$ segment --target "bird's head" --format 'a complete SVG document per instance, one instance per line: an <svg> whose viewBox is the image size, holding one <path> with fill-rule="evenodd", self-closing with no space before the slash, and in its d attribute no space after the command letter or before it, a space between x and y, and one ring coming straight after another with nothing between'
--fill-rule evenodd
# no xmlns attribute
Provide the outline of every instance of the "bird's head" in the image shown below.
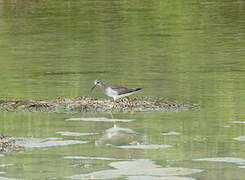
<svg viewBox="0 0 245 180"><path fill-rule="evenodd" d="M94 85L91 89L91 93L96 86L101 86L102 85L102 81L98 80L96 80L94 81Z"/></svg>

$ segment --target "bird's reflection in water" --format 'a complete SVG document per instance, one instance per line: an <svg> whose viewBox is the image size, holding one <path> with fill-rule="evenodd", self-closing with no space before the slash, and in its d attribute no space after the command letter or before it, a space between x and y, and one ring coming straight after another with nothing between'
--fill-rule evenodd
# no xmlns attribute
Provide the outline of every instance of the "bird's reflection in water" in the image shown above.
<svg viewBox="0 0 245 180"><path fill-rule="evenodd" d="M134 144L138 144L142 142L144 138L139 134L133 130L132 129L119 127L115 125L114 126L114 127L107 129L104 133L102 137L95 142L96 146L112 145L116 146Z"/></svg>

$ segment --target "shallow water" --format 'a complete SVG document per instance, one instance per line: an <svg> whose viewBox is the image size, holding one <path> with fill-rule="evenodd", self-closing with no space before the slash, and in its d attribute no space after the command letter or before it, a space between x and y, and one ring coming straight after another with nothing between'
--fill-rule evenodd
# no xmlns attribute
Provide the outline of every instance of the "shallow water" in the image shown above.
<svg viewBox="0 0 245 180"><path fill-rule="evenodd" d="M18 137L31 137L44 139L51 138L46 141L85 141L90 143L34 148L19 152L0 155L0 164L14 164L7 167L0 167L1 179L8 178L33 180L46 179L65 179L76 175L106 172L109 178L116 174L115 179L165 179L150 173L144 175L135 173L123 174L119 170L115 173L109 165L111 161L119 163L144 159L153 168L157 165L161 168L171 168L200 169L182 177L179 173L170 178L180 179L217 180L244 179L244 166L229 161L226 157L237 159L245 159L244 139L245 133L244 114L245 98L245 69L244 63L245 53L244 49L245 39L245 2L239 0L215 1L159 1L90 1L86 0L82 1L55 1L51 0L41 1L6 1L0 0L0 54L1 74L0 99L8 100L17 99L50 99L61 97L91 96L99 98L105 97L98 88L91 95L90 90L95 79L100 79L109 84L130 87L140 87L144 89L135 95L139 97L161 97L174 101L200 105L198 109L181 112L102 113L66 114L18 113L0 112L0 134ZM144 137L140 145L170 145L170 148L146 149L125 149L112 146L96 146L95 141L101 138L107 129L112 128L115 124L120 127L130 129ZM96 133L84 136L66 136L56 132ZM64 157L95 157L88 159L68 159ZM179 135L162 135L168 132L179 132ZM209 158L224 158L217 162ZM103 116L105 121L94 121ZM204 161L194 161L194 159L207 159ZM72 118L78 118L77 120L68 121Z"/></svg>

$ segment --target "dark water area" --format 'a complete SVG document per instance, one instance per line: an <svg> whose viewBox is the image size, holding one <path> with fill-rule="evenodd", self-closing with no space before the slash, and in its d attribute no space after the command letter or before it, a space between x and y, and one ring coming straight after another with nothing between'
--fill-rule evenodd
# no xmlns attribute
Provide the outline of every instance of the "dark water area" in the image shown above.
<svg viewBox="0 0 245 180"><path fill-rule="evenodd" d="M196 1L122 1L54 0L21 0L0 0L0 55L1 73L0 100L51 100L59 97L72 98L87 96L98 98L107 98L98 88L91 94L90 90L95 79L100 79L109 84L134 88L142 87L142 91L134 95L134 97L160 97L168 100L190 104L198 104L200 108L177 112L150 112L80 113L76 114L60 113L0 112L0 135L43 139L32 148L0 155L0 178L37 180L42 179L143 179L160 179L191 180L244 179L245 155L244 143L245 139L245 115L244 111L245 99L245 50L245 2L241 0L211 1L204 0ZM96 144L101 138L121 138L125 145L118 145L107 139L110 145L99 146ZM79 141L86 141L87 143L75 144ZM133 136L140 137L140 141Z"/></svg>

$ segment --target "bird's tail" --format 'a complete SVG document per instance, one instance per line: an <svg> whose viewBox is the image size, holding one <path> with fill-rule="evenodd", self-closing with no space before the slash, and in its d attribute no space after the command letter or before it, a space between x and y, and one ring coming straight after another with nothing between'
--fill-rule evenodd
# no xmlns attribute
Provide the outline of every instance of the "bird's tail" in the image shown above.
<svg viewBox="0 0 245 180"><path fill-rule="evenodd" d="M136 88L135 91L138 91L142 89L143 88Z"/></svg>

